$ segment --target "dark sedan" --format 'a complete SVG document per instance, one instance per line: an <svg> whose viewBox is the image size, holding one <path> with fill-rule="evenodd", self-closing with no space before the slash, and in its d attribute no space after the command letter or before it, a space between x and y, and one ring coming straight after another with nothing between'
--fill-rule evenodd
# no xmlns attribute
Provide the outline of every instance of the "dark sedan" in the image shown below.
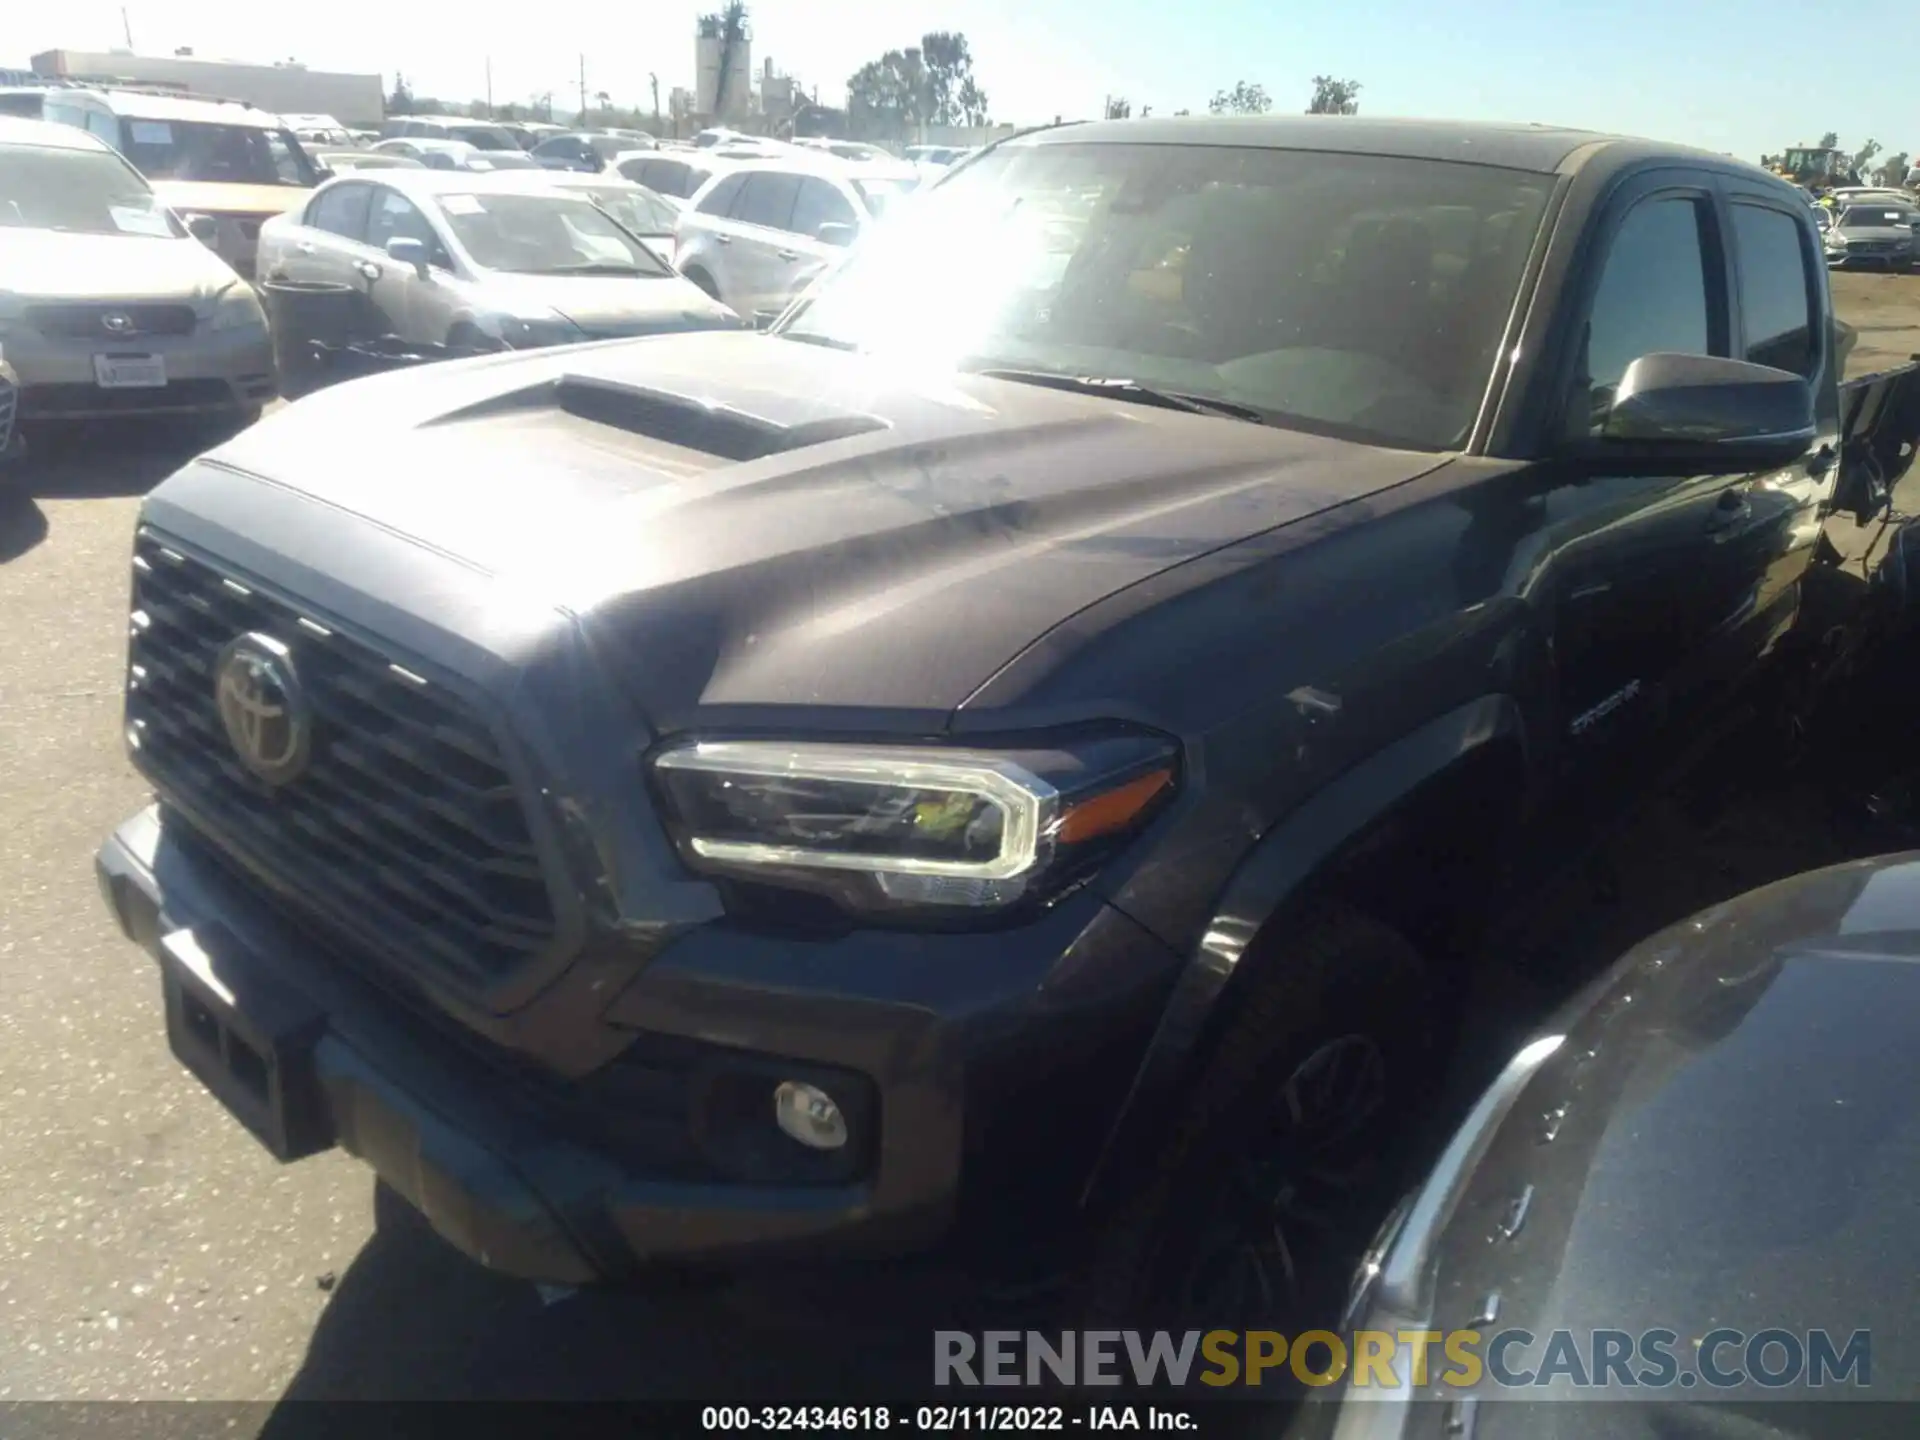
<svg viewBox="0 0 1920 1440"><path fill-rule="evenodd" d="M1298 1416L1297 1435L1496 1440L1547 1433L1568 1437L1789 1437L1911 1433L1911 1418L1840 1401L1920 1398L1920 1226L1914 1225L1920 1163L1920 854L1820 869L1761 889L1683 922L1641 944L1509 1063L1363 1264L1345 1325L1360 1332L1479 1332L1479 1340L1443 1362L1439 1343L1424 1386L1401 1363L1389 1387L1380 1373ZM1551 1412L1513 1401L1574 1399L1623 1403L1556 1405Z"/></svg>

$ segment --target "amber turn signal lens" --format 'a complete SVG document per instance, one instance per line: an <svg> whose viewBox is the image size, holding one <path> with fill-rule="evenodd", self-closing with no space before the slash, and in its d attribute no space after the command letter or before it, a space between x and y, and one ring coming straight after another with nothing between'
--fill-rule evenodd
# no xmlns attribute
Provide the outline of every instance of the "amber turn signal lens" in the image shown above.
<svg viewBox="0 0 1920 1440"><path fill-rule="evenodd" d="M1125 828L1173 782L1173 771L1167 769L1152 772L1111 790L1073 805L1064 811L1055 830L1055 839L1062 844L1081 843Z"/></svg>

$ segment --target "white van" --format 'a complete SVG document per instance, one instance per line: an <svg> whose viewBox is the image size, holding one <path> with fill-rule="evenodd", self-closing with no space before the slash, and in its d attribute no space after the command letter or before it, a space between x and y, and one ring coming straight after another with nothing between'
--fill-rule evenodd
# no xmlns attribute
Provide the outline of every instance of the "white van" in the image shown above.
<svg viewBox="0 0 1920 1440"><path fill-rule="evenodd" d="M310 157L280 118L246 104L136 89L76 87L47 91L42 110L44 119L85 129L116 149L145 176L162 202L187 222L201 214L215 221L212 247L244 277L252 278L259 226L264 220L301 204L321 177Z"/></svg>

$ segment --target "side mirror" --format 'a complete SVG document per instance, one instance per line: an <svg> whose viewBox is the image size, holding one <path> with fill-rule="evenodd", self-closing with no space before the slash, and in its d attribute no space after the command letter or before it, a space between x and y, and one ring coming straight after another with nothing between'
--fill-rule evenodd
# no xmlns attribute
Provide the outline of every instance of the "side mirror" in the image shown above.
<svg viewBox="0 0 1920 1440"><path fill-rule="evenodd" d="M857 227L841 222L825 222L818 226L815 233L816 237L821 243L838 247L852 246L857 236Z"/></svg>
<svg viewBox="0 0 1920 1440"><path fill-rule="evenodd" d="M1597 441L1587 453L1598 463L1722 473L1783 468L1808 452L1817 437L1813 392L1807 381L1794 373L1739 360L1674 353L1654 353L1640 357L1628 367L1603 418Z"/></svg>
<svg viewBox="0 0 1920 1440"><path fill-rule="evenodd" d="M396 236L386 241L385 252L389 258L400 264L411 266L419 278L426 279L429 272L427 248L423 242L417 238Z"/></svg>
<svg viewBox="0 0 1920 1440"><path fill-rule="evenodd" d="M218 237L218 223L212 216L197 214L187 218L186 225L191 236L209 246L216 244Z"/></svg>

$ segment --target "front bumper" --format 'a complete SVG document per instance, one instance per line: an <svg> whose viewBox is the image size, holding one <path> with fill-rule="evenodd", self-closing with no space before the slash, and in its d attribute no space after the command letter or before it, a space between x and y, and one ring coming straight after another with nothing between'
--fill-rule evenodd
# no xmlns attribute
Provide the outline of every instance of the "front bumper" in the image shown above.
<svg viewBox="0 0 1920 1440"><path fill-rule="evenodd" d="M676 1044L718 1031L769 1037L769 1044L721 1052L730 1074L871 1081L872 1103L851 1112L868 1133L870 1164L831 1183L723 1183L685 1169L683 1136L611 1144L600 1126L581 1128L573 1102L533 1086L472 1035L457 1034L324 952L221 864L195 835L153 806L122 824L96 857L102 890L123 931L161 964L170 1040L177 1055L266 1146L287 1161L339 1145L367 1163L460 1250L501 1273L566 1285L621 1278L655 1262L718 1266L920 1252L948 1237L961 1210L984 1199L1013 1233L1040 1230L1027 1201L1036 1194L1071 1195L1112 1115L1172 979L1175 958L1130 921L1091 896L1017 935L975 935L969 975L929 946L948 998L890 1003L845 982L914 962L912 936L889 956L864 943L802 963L776 943L729 943L707 931L683 955L670 945L609 1010L645 1014ZM785 987L766 979L768 962L781 966Z"/></svg>
<svg viewBox="0 0 1920 1440"><path fill-rule="evenodd" d="M21 389L19 407L22 420L75 419L131 415L206 414L249 409L267 404L276 394L271 339L267 330L210 331L200 327L191 335L92 340L46 336L25 325L10 328L3 341L8 362L16 369ZM164 361L167 384L151 388L105 389L97 383L94 356L158 356Z"/></svg>

